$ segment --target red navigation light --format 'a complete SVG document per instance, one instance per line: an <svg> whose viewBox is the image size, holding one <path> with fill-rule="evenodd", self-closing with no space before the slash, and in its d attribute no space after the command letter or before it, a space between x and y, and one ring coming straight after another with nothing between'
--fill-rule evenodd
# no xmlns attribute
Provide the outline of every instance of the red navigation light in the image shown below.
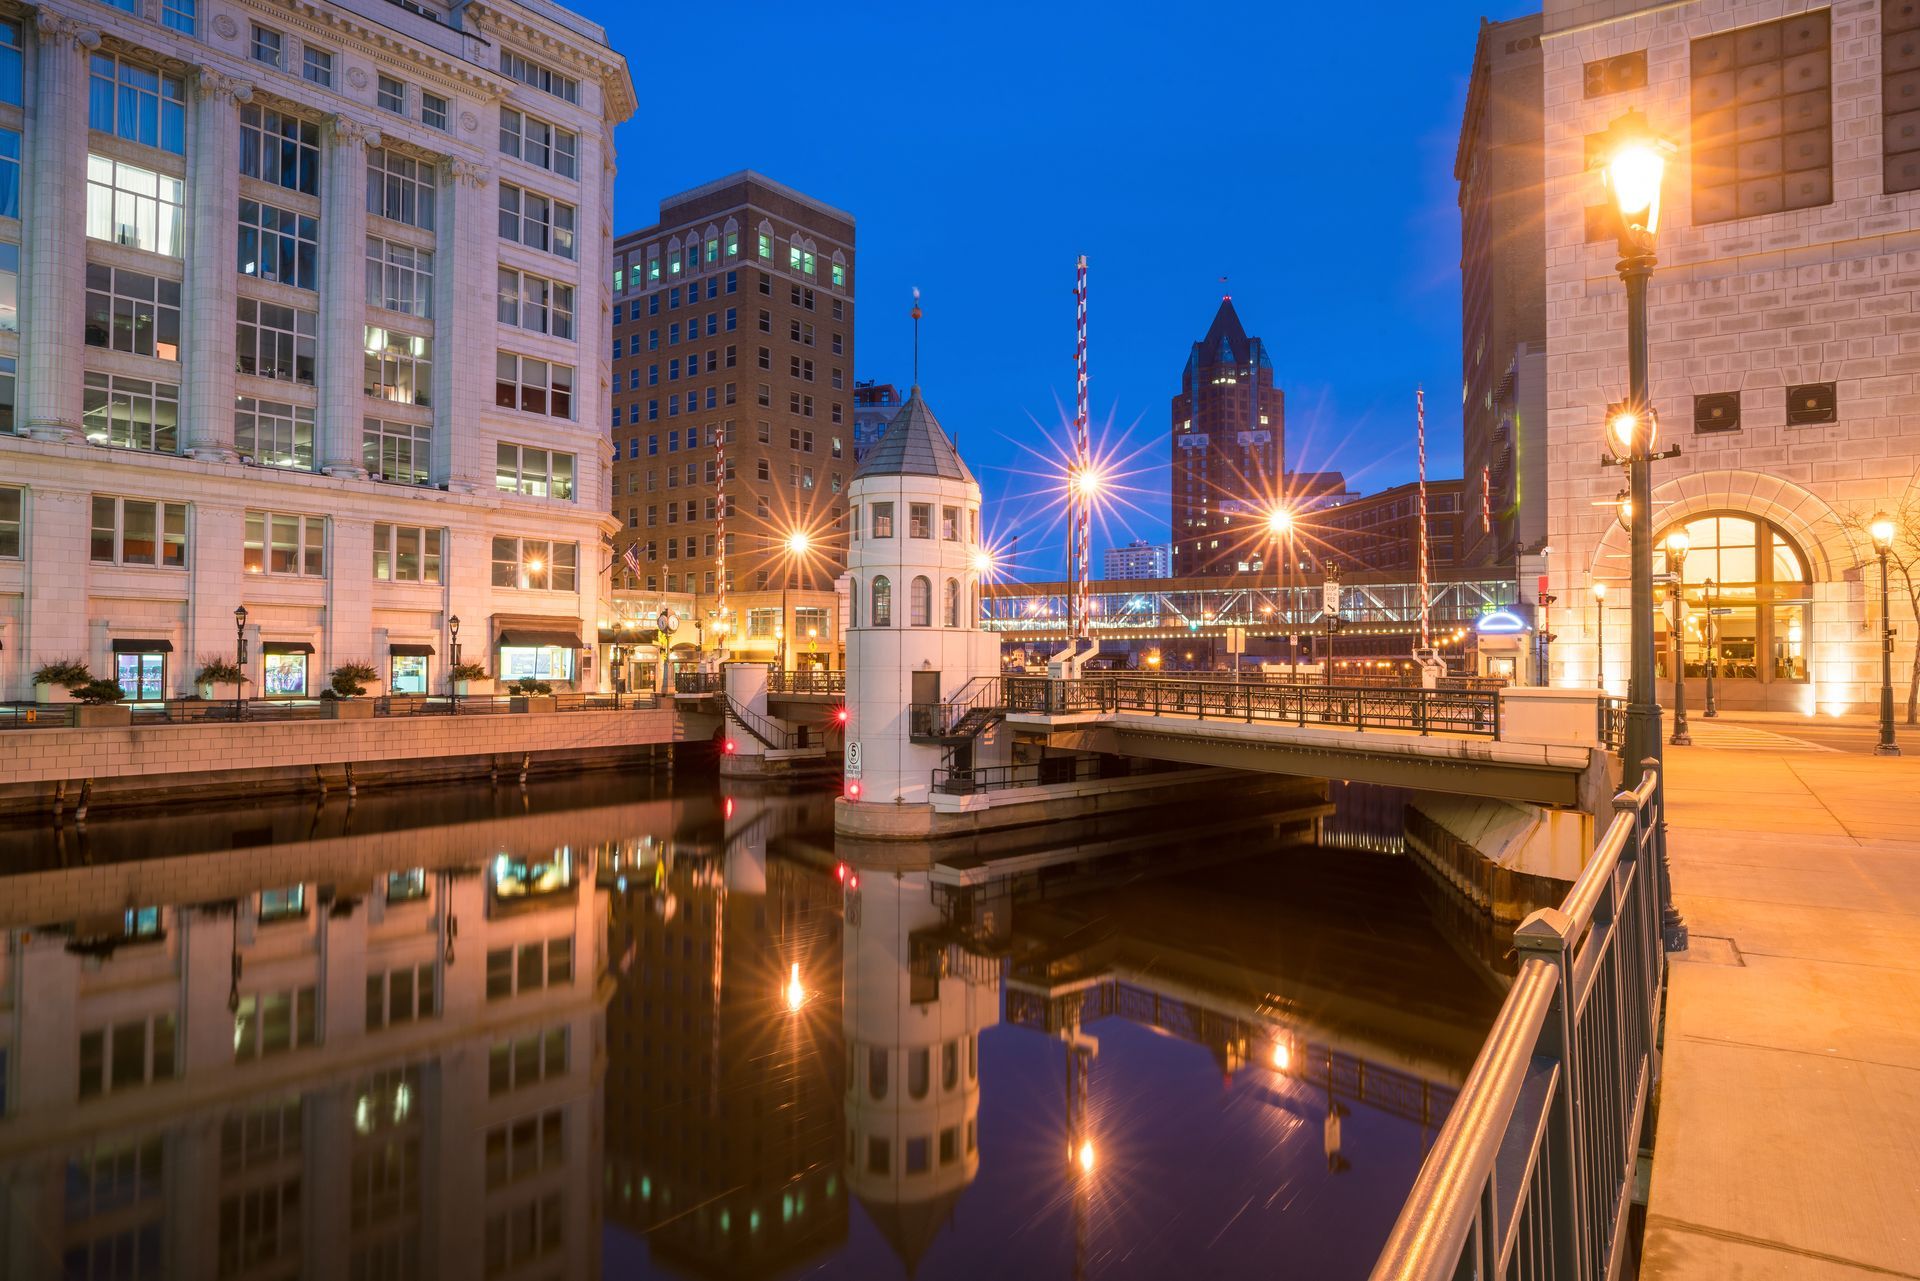
<svg viewBox="0 0 1920 1281"><path fill-rule="evenodd" d="M735 802L733 797L729 796L723 799L723 819L730 820L734 817L735 809ZM728 749L731 750L731 744Z"/></svg>
<svg viewBox="0 0 1920 1281"><path fill-rule="evenodd" d="M861 794L861 784L856 780L850 780L846 783L845 792L846 798L850 800L858 800Z"/></svg>
<svg viewBox="0 0 1920 1281"><path fill-rule="evenodd" d="M850 712L848 708L844 707L840 707L835 710L834 716L837 723L843 726L850 722Z"/></svg>
<svg viewBox="0 0 1920 1281"><path fill-rule="evenodd" d="M734 754L737 749L737 745L735 741L731 739L725 739L722 746L723 753L728 754Z"/></svg>
<svg viewBox="0 0 1920 1281"><path fill-rule="evenodd" d="M857 890L859 886L859 879L857 874L853 874L848 877L847 888L851 890Z"/></svg>
<svg viewBox="0 0 1920 1281"><path fill-rule="evenodd" d="M846 863L842 862L836 865L835 874L838 881L845 883L848 877L850 869Z"/></svg>

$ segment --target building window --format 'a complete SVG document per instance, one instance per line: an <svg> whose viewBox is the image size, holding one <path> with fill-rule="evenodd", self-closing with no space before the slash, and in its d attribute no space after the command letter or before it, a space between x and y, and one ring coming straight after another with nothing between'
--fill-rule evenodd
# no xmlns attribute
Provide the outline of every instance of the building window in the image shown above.
<svg viewBox="0 0 1920 1281"><path fill-rule="evenodd" d="M950 578L946 580L944 591L944 610L945 626L951 628L961 627L961 594L958 580Z"/></svg>
<svg viewBox="0 0 1920 1281"><path fill-rule="evenodd" d="M574 499L575 455L502 442L497 445L496 487L499 491L541 498Z"/></svg>
<svg viewBox="0 0 1920 1281"><path fill-rule="evenodd" d="M95 495L92 499L91 561L98 563L176 568L186 567L187 505Z"/></svg>
<svg viewBox="0 0 1920 1281"><path fill-rule="evenodd" d="M576 135L549 122L510 109L502 108L498 147L502 153L568 178L578 177L578 140Z"/></svg>
<svg viewBox="0 0 1920 1281"><path fill-rule="evenodd" d="M941 510L941 535L944 540L956 541L960 538L959 527L959 508L951 506L943 506Z"/></svg>
<svg viewBox="0 0 1920 1281"><path fill-rule="evenodd" d="M435 226L434 213L435 182L431 164L383 148L369 148L367 155L367 212L420 229L432 230Z"/></svg>
<svg viewBox="0 0 1920 1281"><path fill-rule="evenodd" d="M406 334L376 326L366 326L364 340L363 395L396 403L426 406L431 403L432 340L426 337Z"/></svg>
<svg viewBox="0 0 1920 1281"><path fill-rule="evenodd" d="M0 488L0 558L19 559L23 554L22 532L23 524L23 492L20 488Z"/></svg>
<svg viewBox="0 0 1920 1281"><path fill-rule="evenodd" d="M484 1180L486 1189L490 1191L536 1176L546 1170L561 1168L565 1161L564 1109L555 1108L535 1116L524 1117L486 1130Z"/></svg>
<svg viewBox="0 0 1920 1281"><path fill-rule="evenodd" d="M177 257L181 254L183 219L183 180L145 168L91 153L88 158L87 219L86 234L92 238Z"/></svg>
<svg viewBox="0 0 1920 1281"><path fill-rule="evenodd" d="M1686 673L1701 678L1712 665L1721 679L1803 684L1809 680L1812 586L1803 553L1786 533L1771 523L1738 513L1716 513L1684 521L1690 545L1683 571L1689 609L1684 635ZM1672 674L1671 607L1664 605L1656 610L1655 660L1662 680ZM1655 543L1654 573L1666 576L1665 539L1670 530L1661 529ZM1717 613L1708 616L1703 586L1709 578L1715 583Z"/></svg>
<svg viewBox="0 0 1920 1281"><path fill-rule="evenodd" d="M249 104L240 108L241 139L240 168L242 175L311 195L318 194L319 156L319 132L317 124L278 111Z"/></svg>
<svg viewBox="0 0 1920 1281"><path fill-rule="evenodd" d="M910 625L916 627L927 627L932 625L932 592L930 580L923 576L915 576L910 585Z"/></svg>
<svg viewBox="0 0 1920 1281"><path fill-rule="evenodd" d="M431 482L432 429L430 425L392 422L368 418L363 420L363 466L373 479L396 484L423 485Z"/></svg>
<svg viewBox="0 0 1920 1281"><path fill-rule="evenodd" d="M550 333L556 338L570 339L574 338L574 286L503 267L498 273L497 318L502 323L516 326L538 333Z"/></svg>
<svg viewBox="0 0 1920 1281"><path fill-rule="evenodd" d="M373 577L378 581L438 583L443 582L443 531L436 528L423 528L375 523L374 530Z"/></svg>
<svg viewBox="0 0 1920 1281"><path fill-rule="evenodd" d="M254 60L279 69L284 69L284 35L278 31L252 23L251 34L251 55Z"/></svg>
<svg viewBox="0 0 1920 1281"><path fill-rule="evenodd" d="M370 1032L434 1017L436 1010L436 970L433 962L368 973L365 982L366 1003L365 1029Z"/></svg>
<svg viewBox="0 0 1920 1281"><path fill-rule="evenodd" d="M501 72L509 77L573 104L578 104L578 82L554 70L515 53L503 50L501 56Z"/></svg>
<svg viewBox="0 0 1920 1281"><path fill-rule="evenodd" d="M233 1043L235 1063L241 1063L316 1044L316 988L309 986L290 991L241 995L235 1015ZM292 1212L297 1222L296 1208Z"/></svg>
<svg viewBox="0 0 1920 1281"><path fill-rule="evenodd" d="M261 202L243 199L239 203L238 269L242 274L310 290L317 290L317 218Z"/></svg>
<svg viewBox="0 0 1920 1281"><path fill-rule="evenodd" d="M577 544L497 536L492 541L492 585L499 588L521 590L577 591Z"/></svg>
<svg viewBox="0 0 1920 1281"><path fill-rule="evenodd" d="M314 466L315 414L314 408L241 396L236 399L235 448L244 457L259 465L299 470L312 470Z"/></svg>
<svg viewBox="0 0 1920 1281"><path fill-rule="evenodd" d="M432 251L369 235L366 242L366 268L368 301L370 305L424 318L432 316L434 255Z"/></svg>
<svg viewBox="0 0 1920 1281"><path fill-rule="evenodd" d="M176 1021L173 1013L167 1012L150 1016L140 1015L116 1023L110 1027L82 1032L79 1039L78 1098L83 1101L143 1086L176 1076Z"/></svg>
<svg viewBox="0 0 1920 1281"><path fill-rule="evenodd" d="M171 361L179 360L181 283L126 269L88 263L86 271L87 299L85 342L90 346Z"/></svg>
<svg viewBox="0 0 1920 1281"><path fill-rule="evenodd" d="M376 95L376 103L380 108L399 115L406 115L405 94L406 87L403 82L383 74L377 76Z"/></svg>
<svg viewBox="0 0 1920 1281"><path fill-rule="evenodd" d="M909 507L909 537L917 539L931 539L933 535L932 530L932 504L912 503Z"/></svg>
<svg viewBox="0 0 1920 1281"><path fill-rule="evenodd" d="M127 140L178 154L184 154L185 99L182 79L111 55L96 52L90 56L89 97L89 128Z"/></svg>
<svg viewBox="0 0 1920 1281"><path fill-rule="evenodd" d="M489 950L486 957L485 978L486 999L490 1002L527 994L549 987L570 987L573 981L573 940L570 936L540 940Z"/></svg>
<svg viewBox="0 0 1920 1281"><path fill-rule="evenodd" d="M1693 217L1695 223L1720 222L1827 204L1832 200L1831 64L1829 41L1830 10L1821 9L1692 41L1691 50Z"/></svg>
<svg viewBox="0 0 1920 1281"><path fill-rule="evenodd" d="M250 298L242 297L236 303L237 368L240 373L310 386L314 385L317 336L317 313Z"/></svg>
<svg viewBox="0 0 1920 1281"><path fill-rule="evenodd" d="M87 439L93 444L158 453L177 453L178 385L91 372L85 374L83 393L83 428Z"/></svg>
<svg viewBox="0 0 1920 1281"><path fill-rule="evenodd" d="M1788 426L1800 426L1830 424L1837 421L1837 384L1832 382L1788 386L1786 392L1786 420Z"/></svg>
<svg viewBox="0 0 1920 1281"><path fill-rule="evenodd" d="M21 213L20 191L21 175L21 134L14 130L0 129L0 216L18 219Z"/></svg>
<svg viewBox="0 0 1920 1281"><path fill-rule="evenodd" d="M20 23L12 20L0 20L0 101L23 106L23 50Z"/></svg>
<svg viewBox="0 0 1920 1281"><path fill-rule="evenodd" d="M499 201L499 233L504 239L571 260L576 257L575 229L576 213L574 206L535 193L507 183L501 183Z"/></svg>
<svg viewBox="0 0 1920 1281"><path fill-rule="evenodd" d="M503 352L496 356L496 406L566 419L572 419L574 376L573 367Z"/></svg>
<svg viewBox="0 0 1920 1281"><path fill-rule="evenodd" d="M893 538L893 522L894 504L890 502L875 502L871 508L871 537L875 539Z"/></svg>
<svg viewBox="0 0 1920 1281"><path fill-rule="evenodd" d="M489 1051L488 1091L490 1096L497 1096L563 1077L569 1069L569 1039L567 1027L562 1026L492 1044Z"/></svg>
<svg viewBox="0 0 1920 1281"><path fill-rule="evenodd" d="M871 627L891 627L891 581L885 576L878 576L872 581L871 592Z"/></svg>
<svg viewBox="0 0 1920 1281"><path fill-rule="evenodd" d="M333 56L331 52L317 48L309 44L303 44L303 77L307 81L323 87L333 87Z"/></svg>
<svg viewBox="0 0 1920 1281"><path fill-rule="evenodd" d="M832 283L834 287L844 287L846 282L845 268L843 264L835 263L832 267Z"/></svg>
<svg viewBox="0 0 1920 1281"><path fill-rule="evenodd" d="M421 94L421 122L429 127L444 131L448 129L449 104L446 98L423 90Z"/></svg>
<svg viewBox="0 0 1920 1281"><path fill-rule="evenodd" d="M314 577L325 577L325 521L323 517L248 510L245 517L243 549L243 567L246 573Z"/></svg>

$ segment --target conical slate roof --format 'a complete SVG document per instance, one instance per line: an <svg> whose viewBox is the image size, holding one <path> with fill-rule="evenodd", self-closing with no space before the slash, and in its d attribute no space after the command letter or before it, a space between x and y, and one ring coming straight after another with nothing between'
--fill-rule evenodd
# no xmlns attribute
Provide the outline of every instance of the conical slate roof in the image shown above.
<svg viewBox="0 0 1920 1281"><path fill-rule="evenodd" d="M1201 345L1209 363L1245 363L1248 339L1230 297L1223 297L1221 304Z"/></svg>
<svg viewBox="0 0 1920 1281"><path fill-rule="evenodd" d="M974 479L949 438L924 401L917 385L911 389L908 399L856 470L853 479L871 476L904 475L924 475L973 483Z"/></svg>

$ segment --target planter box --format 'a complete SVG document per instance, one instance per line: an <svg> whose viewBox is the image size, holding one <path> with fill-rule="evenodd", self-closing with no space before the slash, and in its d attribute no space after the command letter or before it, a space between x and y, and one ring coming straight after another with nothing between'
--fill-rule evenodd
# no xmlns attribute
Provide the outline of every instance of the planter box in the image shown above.
<svg viewBox="0 0 1920 1281"><path fill-rule="evenodd" d="M43 705L54 704L70 704L77 701L71 690L64 686L36 683L34 687L36 703Z"/></svg>
<svg viewBox="0 0 1920 1281"><path fill-rule="evenodd" d="M550 695L539 695L527 696L515 695L510 698L510 711L514 713L551 713L555 711L555 699Z"/></svg>
<svg viewBox="0 0 1920 1281"><path fill-rule="evenodd" d="M494 679L490 677L485 677L472 680L454 681L454 693L459 696L491 694L495 692L494 687Z"/></svg>
<svg viewBox="0 0 1920 1281"><path fill-rule="evenodd" d="M124 703L77 706L74 711L74 726L82 728L123 727L131 725L131 706Z"/></svg>
<svg viewBox="0 0 1920 1281"><path fill-rule="evenodd" d="M374 712L374 704L368 699L330 699L323 701L327 718L337 720L356 719L372 719Z"/></svg>

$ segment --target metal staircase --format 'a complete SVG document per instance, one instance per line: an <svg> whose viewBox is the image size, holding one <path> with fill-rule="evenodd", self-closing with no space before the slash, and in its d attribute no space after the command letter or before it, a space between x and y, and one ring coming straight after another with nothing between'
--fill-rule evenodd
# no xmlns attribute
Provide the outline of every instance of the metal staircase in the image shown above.
<svg viewBox="0 0 1920 1281"><path fill-rule="evenodd" d="M994 677L974 677L949 700L939 703L911 705L909 709L909 739L915 743L953 747L969 743L1006 716L1007 708L1001 694L1001 678Z"/></svg>
<svg viewBox="0 0 1920 1281"><path fill-rule="evenodd" d="M723 694L728 720L737 724L747 733L770 750L790 750L794 745L791 734L773 721L752 711L728 694Z"/></svg>

